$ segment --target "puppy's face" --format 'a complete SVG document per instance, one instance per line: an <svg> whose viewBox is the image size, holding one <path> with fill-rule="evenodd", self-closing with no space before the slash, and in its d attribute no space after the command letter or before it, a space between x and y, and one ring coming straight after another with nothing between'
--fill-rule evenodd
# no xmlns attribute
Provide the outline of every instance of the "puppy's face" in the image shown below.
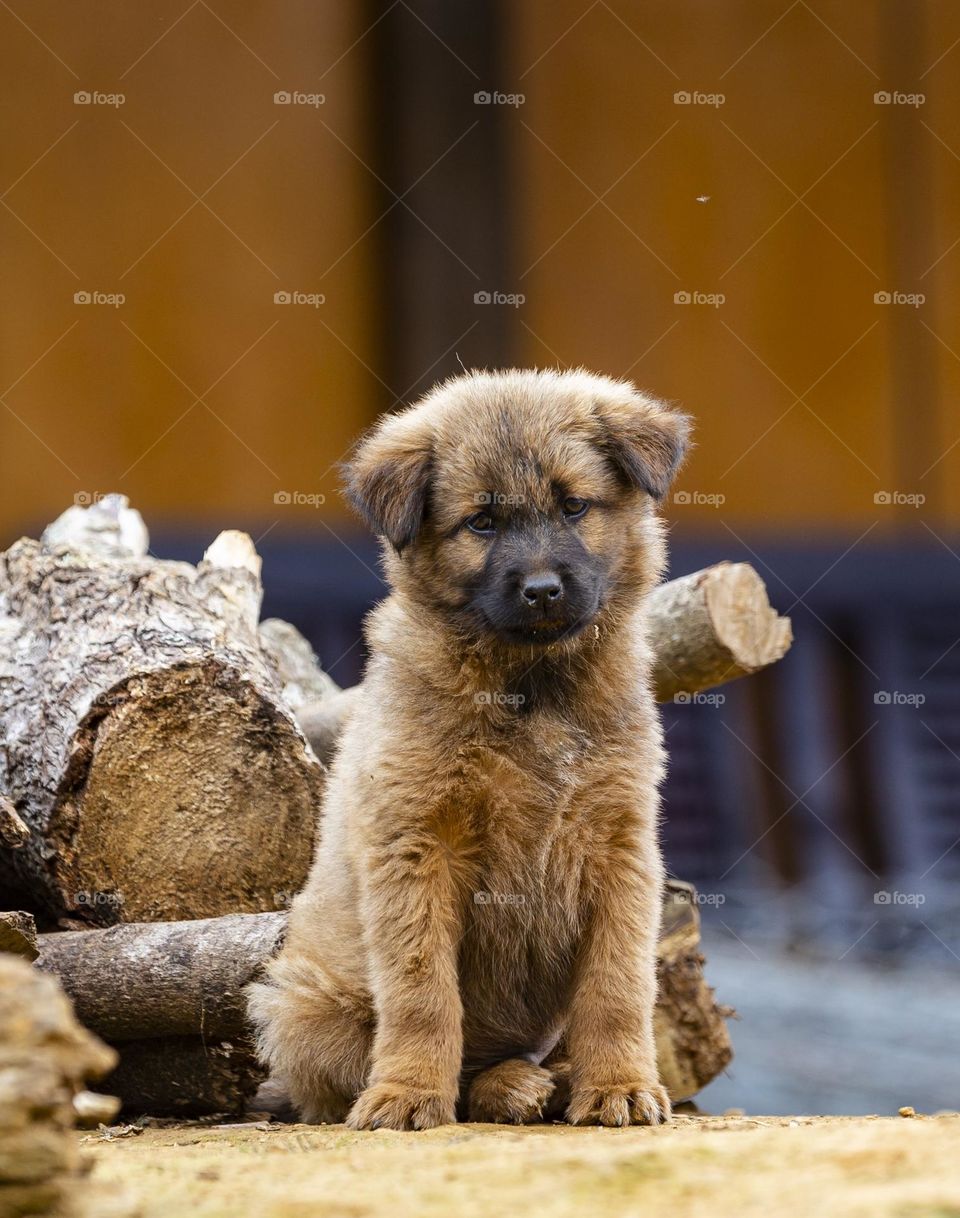
<svg viewBox="0 0 960 1218"><path fill-rule="evenodd" d="M468 374L440 386L415 407L385 419L361 445L348 468L348 494L374 529L389 542L388 571L393 585L418 602L440 609L448 622L466 639L489 639L508 646L537 647L576 637L608 607L629 607L659 577L664 551L653 505L664 494L684 453L688 422L624 383L583 373L511 372Z"/></svg>

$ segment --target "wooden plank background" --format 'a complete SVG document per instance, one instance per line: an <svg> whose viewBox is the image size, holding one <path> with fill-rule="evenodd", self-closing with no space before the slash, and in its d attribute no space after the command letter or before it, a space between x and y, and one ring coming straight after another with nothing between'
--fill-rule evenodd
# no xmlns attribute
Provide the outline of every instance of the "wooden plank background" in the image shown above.
<svg viewBox="0 0 960 1218"><path fill-rule="evenodd" d="M124 489L155 527L340 528L346 521L333 468L356 435L379 411L465 364L577 364L630 377L695 414L699 442L670 511L678 535L882 536L901 529L953 529L960 513L960 314L957 309L960 217L960 8L943 0L679 0L671 5L604 0L317 5L305 2L37 3L2 8L0 363L3 539L43 523L79 495ZM473 304L477 290L523 294L520 307ZM274 304L274 292L323 293L323 306ZM75 92L124 93L122 106L75 104ZM275 92L323 93L323 105L275 105ZM876 105L875 92L924 93L923 105ZM75 292L124 293L123 305L74 304ZM923 305L874 303L877 292L923 293ZM522 105L475 104L482 90L524 95ZM926 496L922 508L875 503L884 492ZM327 497L322 507L273 502L284 491ZM682 104L678 93L722 94L722 104ZM677 293L723 295L722 304L678 303Z"/></svg>

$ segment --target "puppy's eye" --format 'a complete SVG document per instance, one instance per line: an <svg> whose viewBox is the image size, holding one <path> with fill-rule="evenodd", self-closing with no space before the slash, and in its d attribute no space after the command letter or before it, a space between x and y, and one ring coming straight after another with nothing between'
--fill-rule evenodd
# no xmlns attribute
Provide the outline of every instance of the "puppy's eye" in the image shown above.
<svg viewBox="0 0 960 1218"><path fill-rule="evenodd" d="M491 515L486 512L479 512L467 519L466 524L469 529L473 532L482 535L489 535L495 531L495 523Z"/></svg>
<svg viewBox="0 0 960 1218"><path fill-rule="evenodd" d="M563 513L569 519L575 519L583 516L587 511L589 504L583 499L571 496L564 499L562 506Z"/></svg>

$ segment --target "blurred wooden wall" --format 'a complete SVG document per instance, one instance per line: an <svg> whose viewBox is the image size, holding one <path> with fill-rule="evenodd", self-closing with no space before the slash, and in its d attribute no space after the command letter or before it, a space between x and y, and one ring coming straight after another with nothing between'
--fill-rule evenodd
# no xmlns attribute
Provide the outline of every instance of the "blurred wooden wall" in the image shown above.
<svg viewBox="0 0 960 1218"><path fill-rule="evenodd" d="M698 444L669 512L680 534L861 534L957 525L960 486L960 7L946 0L680 0L667 5L624 0L415 0L330 4L301 0L131 4L40 1L0 8L2 92L0 435L0 533L38 526L79 494L125 490L155 527L335 528L345 519L333 467L374 415L467 364L580 364L635 380L696 416ZM74 104L74 92L124 93L122 106ZM124 293L122 306L74 304L75 292ZM322 306L274 304L275 292L323 293ZM323 105L275 105L275 92L323 93ZM876 105L875 93L923 93L922 105ZM273 502L280 492L327 496L323 507ZM880 292L925 296L922 306L874 303ZM477 292L522 295L520 306L476 303ZM881 493L926 497L922 507L876 504ZM521 104L477 102L477 93L522 94ZM682 104L680 94L722 94L722 104ZM678 293L724 297L722 304L678 303Z"/></svg>
<svg viewBox="0 0 960 1218"><path fill-rule="evenodd" d="M512 131L523 238L515 288L522 292L523 362L580 363L630 377L695 414L699 445L678 486L693 501L670 510L678 532L850 532L958 522L960 458L960 314L956 308L960 247L960 12L957 4L884 0L724 0L682 0L668 5L576 0L529 0L515 10L509 89L526 94ZM876 104L876 92L924 93L922 104ZM923 507L876 504L875 494L925 495ZM881 292L925 295L923 305L874 303ZM675 303L675 293L723 295L722 304ZM678 104L674 94L716 95L713 104Z"/></svg>
<svg viewBox="0 0 960 1218"><path fill-rule="evenodd" d="M81 494L126 491L152 525L259 526L317 519L316 507L273 503L277 493L327 494L326 515L338 513L334 465L381 404L375 375L376 238L357 240L374 221L376 179L365 164L374 120L365 110L367 66L355 44L368 15L357 5L181 0L134 5L116 0L83 0L67 5L39 0L0 10L3 279L0 291L0 389L6 409L0 409L0 530L7 541L12 531L41 524ZM323 105L275 104L275 92L324 93ZM75 292L124 294L121 306L73 303ZM274 303L275 292L324 294L322 306ZM124 104L76 104L73 94L124 94Z"/></svg>

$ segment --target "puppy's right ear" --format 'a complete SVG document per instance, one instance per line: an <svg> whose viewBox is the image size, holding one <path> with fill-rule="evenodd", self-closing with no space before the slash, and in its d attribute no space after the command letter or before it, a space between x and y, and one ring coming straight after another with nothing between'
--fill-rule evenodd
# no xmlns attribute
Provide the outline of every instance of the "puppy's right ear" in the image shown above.
<svg viewBox="0 0 960 1218"><path fill-rule="evenodd" d="M397 415L387 416L362 442L345 468L347 497L375 533L386 538L398 552L413 542L421 528L426 510L432 469L432 436L425 422L415 409Z"/></svg>

